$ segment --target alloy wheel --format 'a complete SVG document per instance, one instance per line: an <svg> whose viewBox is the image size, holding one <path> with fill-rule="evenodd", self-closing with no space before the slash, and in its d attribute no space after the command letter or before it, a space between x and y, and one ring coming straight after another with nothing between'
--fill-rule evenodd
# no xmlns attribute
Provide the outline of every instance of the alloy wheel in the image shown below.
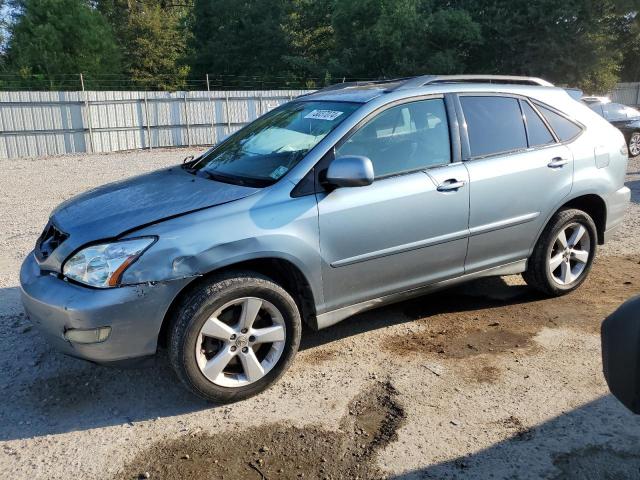
<svg viewBox="0 0 640 480"><path fill-rule="evenodd" d="M566 286L578 280L584 272L589 262L591 247L591 240L587 228L579 223L572 223L567 225L558 233L548 258L548 267L552 277L559 285Z"/></svg>
<svg viewBox="0 0 640 480"><path fill-rule="evenodd" d="M629 151L632 157L634 157L640 155L640 133L636 132L631 137L629 143Z"/></svg>
<svg viewBox="0 0 640 480"><path fill-rule="evenodd" d="M218 309L206 320L201 329L195 347L196 360L202 374L210 381L217 385L225 387L240 387L256 382L265 376L276 364L284 351L286 336L286 328L283 315L271 302L255 297L243 297L227 303Z"/></svg>

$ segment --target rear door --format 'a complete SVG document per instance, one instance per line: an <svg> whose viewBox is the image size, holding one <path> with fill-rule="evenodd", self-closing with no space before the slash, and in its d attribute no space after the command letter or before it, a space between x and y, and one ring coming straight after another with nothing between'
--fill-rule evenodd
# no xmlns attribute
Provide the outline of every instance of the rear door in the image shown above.
<svg viewBox="0 0 640 480"><path fill-rule="evenodd" d="M465 144L468 158L466 162L470 180L470 239L465 269L467 273L502 265L526 258L532 245L549 213L571 190L573 175L573 158L570 150L554 132L550 124L556 121L559 129L572 130L563 133L565 138L577 135L582 130L574 124L564 125L568 121L556 112L548 109L541 115L542 107L537 107L524 98L490 94L481 95L475 94L458 95L466 126Z"/></svg>
<svg viewBox="0 0 640 480"><path fill-rule="evenodd" d="M327 308L334 309L462 274L467 246L469 201L468 174L463 164L451 155L450 126L443 98L429 98L391 106L367 120L336 149L335 155L363 155L370 158L374 166L375 180L370 186L336 189L318 194L320 242L323 261L323 286Z"/></svg>

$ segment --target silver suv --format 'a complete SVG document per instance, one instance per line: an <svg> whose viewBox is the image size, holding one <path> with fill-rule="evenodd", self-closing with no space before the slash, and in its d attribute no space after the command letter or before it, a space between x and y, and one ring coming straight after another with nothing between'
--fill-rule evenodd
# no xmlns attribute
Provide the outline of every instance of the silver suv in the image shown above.
<svg viewBox="0 0 640 480"><path fill-rule="evenodd" d="M298 349L303 322L313 329L325 328L364 310L479 277L522 273L528 284L548 295L561 295L576 289L586 278L598 247L621 222L631 194L623 184L628 159L624 135L589 108L547 82L534 78L470 76L426 76L390 81L338 85L298 98L269 112L197 158L181 165L100 187L59 205L21 270L22 298L27 314L56 347L65 353L103 364L121 364L150 357L164 344L178 377L197 394L219 403L241 399L264 390L286 371Z"/></svg>

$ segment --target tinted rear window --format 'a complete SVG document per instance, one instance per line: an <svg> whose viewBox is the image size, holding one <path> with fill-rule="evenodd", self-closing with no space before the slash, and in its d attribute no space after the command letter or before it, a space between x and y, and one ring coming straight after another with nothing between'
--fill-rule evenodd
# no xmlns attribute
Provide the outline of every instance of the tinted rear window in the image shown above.
<svg viewBox="0 0 640 480"><path fill-rule="evenodd" d="M491 96L476 97L472 96L462 96L460 98L467 126L472 157L477 157L523 149L527 149L527 141L523 119L518 100L514 98Z"/></svg>
<svg viewBox="0 0 640 480"><path fill-rule="evenodd" d="M537 113L533 109L528 102L522 101L521 103L524 116L526 120L528 137L530 147L545 145L552 143L555 141L551 133Z"/></svg>
<svg viewBox="0 0 640 480"><path fill-rule="evenodd" d="M564 117L543 106L536 104L539 110L546 119L553 130L561 141L567 141L573 139L581 132L581 128L577 125Z"/></svg>

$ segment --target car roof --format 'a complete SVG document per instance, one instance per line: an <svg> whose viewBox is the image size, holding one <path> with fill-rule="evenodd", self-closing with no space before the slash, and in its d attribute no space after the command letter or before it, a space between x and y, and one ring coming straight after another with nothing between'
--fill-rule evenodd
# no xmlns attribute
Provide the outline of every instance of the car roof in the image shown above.
<svg viewBox="0 0 640 480"><path fill-rule="evenodd" d="M446 76L424 75L425 76L366 82L348 82L336 84L302 96L300 100L340 101L366 103L381 96L395 92L405 92L410 97L412 93L420 94L473 91L506 92L525 95L534 90L563 90L554 88L552 84L539 78L531 77L484 75L450 75Z"/></svg>

